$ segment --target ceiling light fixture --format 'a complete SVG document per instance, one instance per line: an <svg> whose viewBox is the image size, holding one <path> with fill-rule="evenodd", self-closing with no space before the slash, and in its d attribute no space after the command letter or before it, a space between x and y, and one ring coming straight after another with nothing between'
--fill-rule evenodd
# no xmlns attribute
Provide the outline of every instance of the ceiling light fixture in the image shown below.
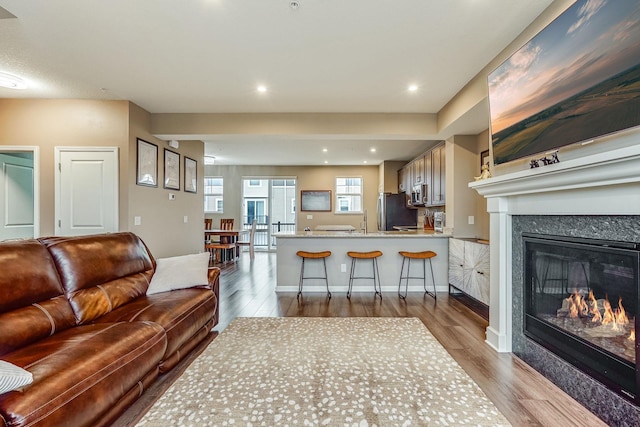
<svg viewBox="0 0 640 427"><path fill-rule="evenodd" d="M27 85L25 81L21 78L12 74L7 73L3 72L0 72L0 87L3 87L13 89L26 89Z"/></svg>
<svg viewBox="0 0 640 427"><path fill-rule="evenodd" d="M215 157L211 155L205 155L204 158L204 164L207 165L214 165L215 163Z"/></svg>
<svg viewBox="0 0 640 427"><path fill-rule="evenodd" d="M418 89L418 85L414 84L412 84L408 86L408 91L412 92L416 92Z"/></svg>
<svg viewBox="0 0 640 427"><path fill-rule="evenodd" d="M323 148L322 151L324 152L328 152L328 149L327 148Z"/></svg>
<svg viewBox="0 0 640 427"><path fill-rule="evenodd" d="M325 159L324 164L328 164L329 163L327 159L326 161Z"/></svg>
<svg viewBox="0 0 640 427"><path fill-rule="evenodd" d="M257 86L257 91L261 93L266 93L267 91L267 90L266 86L262 85L258 85L260 86Z"/></svg>
<svg viewBox="0 0 640 427"><path fill-rule="evenodd" d="M370 152L375 153L377 151L375 147L373 148L372 149L371 147Z"/></svg>
<svg viewBox="0 0 640 427"><path fill-rule="evenodd" d="M290 2L290 8L293 10L297 10L299 8L300 4L298 1L294 0Z"/></svg>

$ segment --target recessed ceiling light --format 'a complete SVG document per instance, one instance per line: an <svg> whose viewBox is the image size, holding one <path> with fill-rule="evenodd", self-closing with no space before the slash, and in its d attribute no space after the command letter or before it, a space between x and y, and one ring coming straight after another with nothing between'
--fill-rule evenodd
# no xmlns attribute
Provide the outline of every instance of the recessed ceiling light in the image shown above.
<svg viewBox="0 0 640 427"><path fill-rule="evenodd" d="M418 89L418 85L414 84L410 84L408 87L408 91L412 92L416 92Z"/></svg>
<svg viewBox="0 0 640 427"><path fill-rule="evenodd" d="M292 0L290 3L290 8L294 10L296 10L298 9L300 5L298 1L294 0Z"/></svg>
<svg viewBox="0 0 640 427"><path fill-rule="evenodd" d="M368 161L364 160L363 163L366 164L367 162Z"/></svg>
<svg viewBox="0 0 640 427"><path fill-rule="evenodd" d="M329 163L328 160L325 160L324 163L327 164Z"/></svg>
<svg viewBox="0 0 640 427"><path fill-rule="evenodd" d="M322 151L324 152L328 152L328 149L327 148L323 148Z"/></svg>
<svg viewBox="0 0 640 427"><path fill-rule="evenodd" d="M267 87L263 85L259 85L258 87L257 85L257 91L261 93L266 93L267 91Z"/></svg>
<svg viewBox="0 0 640 427"><path fill-rule="evenodd" d="M370 152L375 153L376 152L376 148L374 148L376 147L372 148L371 147Z"/></svg>
<svg viewBox="0 0 640 427"><path fill-rule="evenodd" d="M7 73L3 72L0 72L0 87L3 87L13 89L26 89L27 87L26 82L21 78L12 74Z"/></svg>

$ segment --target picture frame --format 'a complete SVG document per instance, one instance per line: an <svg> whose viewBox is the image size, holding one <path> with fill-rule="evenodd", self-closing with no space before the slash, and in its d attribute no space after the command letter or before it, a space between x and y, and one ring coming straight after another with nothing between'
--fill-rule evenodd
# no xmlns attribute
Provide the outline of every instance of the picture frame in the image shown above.
<svg viewBox="0 0 640 427"><path fill-rule="evenodd" d="M137 138L137 156L136 179L136 184L141 186L158 187L158 146L142 139Z"/></svg>
<svg viewBox="0 0 640 427"><path fill-rule="evenodd" d="M489 150L485 150L480 153L480 167L482 168L482 166L489 162ZM480 170L482 171L482 169Z"/></svg>
<svg viewBox="0 0 640 427"><path fill-rule="evenodd" d="M180 154L164 148L164 188L167 189L180 190Z"/></svg>
<svg viewBox="0 0 640 427"><path fill-rule="evenodd" d="M300 207L301 211L331 212L331 190L301 190L301 205Z"/></svg>
<svg viewBox="0 0 640 427"><path fill-rule="evenodd" d="M188 157L184 156L184 191L191 193L197 193L197 161Z"/></svg>

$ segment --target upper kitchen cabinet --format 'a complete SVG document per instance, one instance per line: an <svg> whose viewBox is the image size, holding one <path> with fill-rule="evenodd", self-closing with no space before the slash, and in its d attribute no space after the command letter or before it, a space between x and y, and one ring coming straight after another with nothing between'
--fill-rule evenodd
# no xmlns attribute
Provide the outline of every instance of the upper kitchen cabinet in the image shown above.
<svg viewBox="0 0 640 427"><path fill-rule="evenodd" d="M412 162L413 166L413 185L425 184L426 180L425 173L425 156L421 156Z"/></svg>
<svg viewBox="0 0 640 427"><path fill-rule="evenodd" d="M413 166L413 162L411 162L398 171L399 192L404 192L408 194L411 192L412 184Z"/></svg>
<svg viewBox="0 0 640 427"><path fill-rule="evenodd" d="M415 186L422 186L422 201L418 206L440 206L445 205L446 172L445 167L446 163L445 158L445 144L441 143L426 153L410 162L402 169L398 172L399 192L411 193Z"/></svg>
<svg viewBox="0 0 640 427"><path fill-rule="evenodd" d="M431 152L431 165L432 169L431 174L431 183L429 191L431 197L429 205L434 206L445 205L446 173L445 144L443 143L434 148Z"/></svg>

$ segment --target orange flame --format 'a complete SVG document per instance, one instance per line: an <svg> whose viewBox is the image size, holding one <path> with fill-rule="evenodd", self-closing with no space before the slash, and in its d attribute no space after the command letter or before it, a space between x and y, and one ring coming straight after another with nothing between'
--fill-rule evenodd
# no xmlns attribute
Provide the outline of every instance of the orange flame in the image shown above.
<svg viewBox="0 0 640 427"><path fill-rule="evenodd" d="M627 339L630 341L635 342L635 330L632 330L629 337Z"/></svg>

